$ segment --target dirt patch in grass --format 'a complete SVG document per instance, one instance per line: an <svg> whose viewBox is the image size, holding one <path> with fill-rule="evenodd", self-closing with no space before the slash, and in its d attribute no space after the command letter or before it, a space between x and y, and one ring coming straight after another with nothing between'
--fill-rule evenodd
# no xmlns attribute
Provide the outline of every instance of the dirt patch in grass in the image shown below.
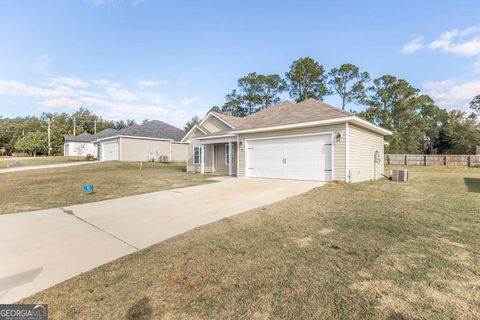
<svg viewBox="0 0 480 320"><path fill-rule="evenodd" d="M99 162L99 163L73 167L5 173L1 175L0 192L0 214L57 207L97 201L131 195L151 192L196 185L209 182L209 175L194 174L185 172L185 164L171 164L143 163L141 167L138 162ZM90 194L83 191L83 185L94 185L94 193Z"/></svg>
<svg viewBox="0 0 480 320"><path fill-rule="evenodd" d="M152 319L465 319L480 319L480 221L479 216L480 196L469 192L464 183L464 177L480 177L480 170L453 169L449 172L430 170L414 170L409 183L395 183L388 181L368 182L357 184L332 184L284 201L196 229L83 274L22 301L32 303L48 303L52 319L123 319L134 312L149 312Z"/></svg>

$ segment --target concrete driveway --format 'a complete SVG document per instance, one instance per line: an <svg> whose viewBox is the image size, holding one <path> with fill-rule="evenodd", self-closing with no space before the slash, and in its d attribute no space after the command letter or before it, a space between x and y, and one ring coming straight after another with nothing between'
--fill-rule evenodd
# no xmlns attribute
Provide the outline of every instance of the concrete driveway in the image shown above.
<svg viewBox="0 0 480 320"><path fill-rule="evenodd" d="M206 224L284 199L307 191L323 184L314 182L251 179L219 178L220 182L191 187L145 194L62 208L4 215L0 215L0 303L12 303L86 271L199 226Z"/></svg>

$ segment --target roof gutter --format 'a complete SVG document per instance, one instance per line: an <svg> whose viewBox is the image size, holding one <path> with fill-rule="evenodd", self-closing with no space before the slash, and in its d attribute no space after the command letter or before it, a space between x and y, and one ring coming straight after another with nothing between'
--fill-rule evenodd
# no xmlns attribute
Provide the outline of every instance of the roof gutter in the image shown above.
<svg viewBox="0 0 480 320"><path fill-rule="evenodd" d="M314 121L299 123L284 125L268 127L249 129L239 130L235 130L228 133L233 134L243 134L265 132L281 130L303 128L316 126L336 124L340 123L349 122L353 123L384 135L390 135L393 133L391 131L387 130L355 116L346 116L348 117L343 117L324 120Z"/></svg>

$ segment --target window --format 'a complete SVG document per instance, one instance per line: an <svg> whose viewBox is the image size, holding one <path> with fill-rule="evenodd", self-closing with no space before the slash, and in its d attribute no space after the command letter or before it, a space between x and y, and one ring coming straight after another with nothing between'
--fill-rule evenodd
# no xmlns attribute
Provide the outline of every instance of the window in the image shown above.
<svg viewBox="0 0 480 320"><path fill-rule="evenodd" d="M201 147L194 147L193 152L193 164L200 164L201 162Z"/></svg>
<svg viewBox="0 0 480 320"><path fill-rule="evenodd" d="M230 154L229 146L230 145L226 144L225 149L225 157L226 161L225 159L227 166L229 163L229 152ZM234 149L232 146L232 165L234 162Z"/></svg>

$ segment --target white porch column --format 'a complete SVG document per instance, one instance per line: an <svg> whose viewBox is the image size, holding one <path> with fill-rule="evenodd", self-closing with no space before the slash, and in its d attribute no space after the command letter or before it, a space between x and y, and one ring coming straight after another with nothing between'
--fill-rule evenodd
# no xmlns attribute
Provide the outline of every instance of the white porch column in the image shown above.
<svg viewBox="0 0 480 320"><path fill-rule="evenodd" d="M213 144L211 145L212 149L212 173L215 173L215 144Z"/></svg>
<svg viewBox="0 0 480 320"><path fill-rule="evenodd" d="M200 154L201 174L204 174L205 172L205 147L206 146L202 145L200 147Z"/></svg>
<svg viewBox="0 0 480 320"><path fill-rule="evenodd" d="M233 152L232 147L232 143L233 142L229 141L228 146L229 149L228 156L229 159L228 160L229 165L228 168L229 172L229 176L232 176L232 162L233 158L232 156Z"/></svg>

